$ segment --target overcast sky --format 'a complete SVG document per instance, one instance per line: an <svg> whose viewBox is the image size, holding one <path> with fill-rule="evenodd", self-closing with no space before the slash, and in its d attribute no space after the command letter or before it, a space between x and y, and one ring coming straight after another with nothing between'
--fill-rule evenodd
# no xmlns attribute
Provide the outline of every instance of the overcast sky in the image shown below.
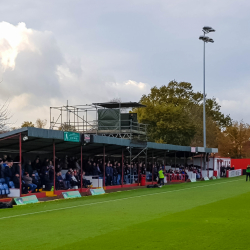
<svg viewBox="0 0 250 250"><path fill-rule="evenodd" d="M250 14L250 1L244 0L222 0L218 1L182 0L88 0L70 0L37 1L29 0L15 1L9 0L1 3L0 14L0 80L0 104L8 100L10 104L10 110L13 116L14 126L18 126L25 120L34 121L38 118L49 120L49 107L65 105L67 99L71 105L108 101L113 98L119 98L123 101L138 101L143 94L148 94L151 87L155 86L159 87L174 79L178 81L186 81L192 83L195 91L202 91L202 76L203 44L198 38L202 33L202 27L206 25L214 28L217 32L209 34L216 42L206 45L206 90L209 97L216 97L224 114L230 114L233 119L238 120L243 119L250 124L250 63L249 59L250 53Z"/></svg>

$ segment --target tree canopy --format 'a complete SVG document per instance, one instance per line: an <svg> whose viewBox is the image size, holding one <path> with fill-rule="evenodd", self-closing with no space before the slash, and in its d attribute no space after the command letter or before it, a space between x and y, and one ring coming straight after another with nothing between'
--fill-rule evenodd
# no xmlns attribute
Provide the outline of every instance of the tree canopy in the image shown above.
<svg viewBox="0 0 250 250"><path fill-rule="evenodd" d="M203 94L199 92L194 92L191 83L184 82L170 81L167 86L164 85L159 88L153 87L148 95L143 95L139 103L146 105L146 108L134 109L133 112L137 112L139 122L148 124L148 136L151 141L180 145L188 145L203 146L203 135L202 137L203 125L202 121L203 113ZM231 125L231 119L228 114L225 116L220 110L220 105L217 103L215 98L206 100L206 110L207 132L208 137L207 146L210 147L214 147L218 146L218 133L225 127Z"/></svg>
<svg viewBox="0 0 250 250"><path fill-rule="evenodd" d="M24 121L21 126L22 128L25 127L35 127L35 125L30 121Z"/></svg>

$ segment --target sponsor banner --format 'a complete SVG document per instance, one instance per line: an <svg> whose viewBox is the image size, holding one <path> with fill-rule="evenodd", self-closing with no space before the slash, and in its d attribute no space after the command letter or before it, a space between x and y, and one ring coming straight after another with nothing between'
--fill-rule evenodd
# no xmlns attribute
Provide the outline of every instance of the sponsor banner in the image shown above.
<svg viewBox="0 0 250 250"><path fill-rule="evenodd" d="M211 178L214 180L217 178L214 176Z"/></svg>
<svg viewBox="0 0 250 250"><path fill-rule="evenodd" d="M76 132L64 132L64 141L75 142L80 142L80 134Z"/></svg>
<svg viewBox="0 0 250 250"><path fill-rule="evenodd" d="M81 193L80 195L79 191L71 191L67 192L62 192L62 194L65 199L72 198L76 198L81 197Z"/></svg>
<svg viewBox="0 0 250 250"><path fill-rule="evenodd" d="M204 180L207 181L210 179L208 177L204 177Z"/></svg>
<svg viewBox="0 0 250 250"><path fill-rule="evenodd" d="M105 194L105 192L103 188L98 188L100 189L90 189L91 194L94 195L98 195Z"/></svg>
<svg viewBox="0 0 250 250"><path fill-rule="evenodd" d="M191 179L191 182L196 182L196 179Z"/></svg>
<svg viewBox="0 0 250 250"><path fill-rule="evenodd" d="M237 169L239 170L230 170L229 169L228 174L229 179L231 177L235 177L243 175L242 174L242 169Z"/></svg>
<svg viewBox="0 0 250 250"><path fill-rule="evenodd" d="M32 196L27 196L23 197L15 198L14 199L17 205L23 205L27 204L36 203L38 202L38 200L36 196L37 195L30 195Z"/></svg>

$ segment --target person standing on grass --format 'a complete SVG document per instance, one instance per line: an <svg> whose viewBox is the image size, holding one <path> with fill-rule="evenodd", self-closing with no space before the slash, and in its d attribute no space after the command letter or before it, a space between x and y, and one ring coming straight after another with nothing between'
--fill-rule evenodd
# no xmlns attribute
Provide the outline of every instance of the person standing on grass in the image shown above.
<svg viewBox="0 0 250 250"><path fill-rule="evenodd" d="M158 173L159 177L159 184L160 186L158 187L162 187L163 184L164 186L164 174L161 166Z"/></svg>
<svg viewBox="0 0 250 250"><path fill-rule="evenodd" d="M248 176L250 181L250 165L248 165L246 171L246 181L248 181Z"/></svg>

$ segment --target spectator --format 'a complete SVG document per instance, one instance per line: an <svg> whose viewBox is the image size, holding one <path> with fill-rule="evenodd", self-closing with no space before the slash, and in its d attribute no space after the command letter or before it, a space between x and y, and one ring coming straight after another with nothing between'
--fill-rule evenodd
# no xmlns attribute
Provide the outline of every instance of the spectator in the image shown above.
<svg viewBox="0 0 250 250"><path fill-rule="evenodd" d="M32 173L32 183L36 185L38 190L41 188L41 181L39 176L38 173Z"/></svg>
<svg viewBox="0 0 250 250"><path fill-rule="evenodd" d="M29 193L34 192L35 192L35 191L37 187L38 186L33 183L32 182L32 178L30 177L28 172L25 172L23 178L24 183L25 183L30 189Z"/></svg>
<svg viewBox="0 0 250 250"><path fill-rule="evenodd" d="M9 181L11 181L13 176L14 176L14 172L12 166L13 168L13 161L11 160L10 159L7 163L7 165L4 170L4 175L5 181L8 185Z"/></svg>
<svg viewBox="0 0 250 250"><path fill-rule="evenodd" d="M49 177L49 173L48 170L45 174L44 179L45 186L45 190L50 191L51 191L53 185L53 181L51 181Z"/></svg>
<svg viewBox="0 0 250 250"><path fill-rule="evenodd" d="M67 189L64 181L62 177L62 176L61 172L58 172L56 178L56 187L57 191L59 189Z"/></svg>
<svg viewBox="0 0 250 250"><path fill-rule="evenodd" d="M19 174L15 174L14 178L13 176L13 181L15 188L20 188L20 175Z"/></svg>
<svg viewBox="0 0 250 250"><path fill-rule="evenodd" d="M117 165L114 165L113 170L113 185L117 185L118 176L118 172L116 166Z"/></svg>

